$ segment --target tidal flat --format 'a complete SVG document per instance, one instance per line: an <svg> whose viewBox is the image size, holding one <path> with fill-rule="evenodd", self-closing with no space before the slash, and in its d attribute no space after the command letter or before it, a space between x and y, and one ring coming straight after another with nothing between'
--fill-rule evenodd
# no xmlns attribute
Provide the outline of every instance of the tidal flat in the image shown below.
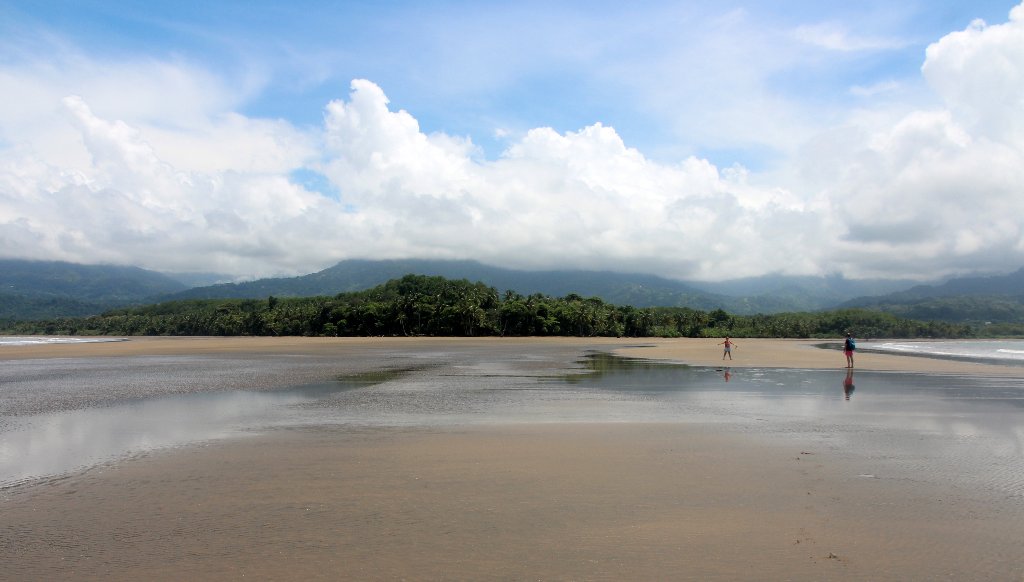
<svg viewBox="0 0 1024 582"><path fill-rule="evenodd" d="M0 553L8 579L221 579L228 578L435 579L775 579L1019 579L1024 571L1018 540L1024 539L1024 395L1020 369L982 375L969 366L939 373L902 356L872 355L865 368L848 372L828 351L793 342L742 342L735 355L748 361L712 362L719 354L712 340L460 339L148 338L107 344L9 348L0 353ZM797 365L790 353L821 362L819 367Z"/></svg>

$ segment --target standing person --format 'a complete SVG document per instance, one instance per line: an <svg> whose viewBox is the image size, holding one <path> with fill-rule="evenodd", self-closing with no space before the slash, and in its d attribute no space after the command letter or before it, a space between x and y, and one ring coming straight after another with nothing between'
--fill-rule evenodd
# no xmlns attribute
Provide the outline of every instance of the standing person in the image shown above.
<svg viewBox="0 0 1024 582"><path fill-rule="evenodd" d="M854 353L856 346L852 333L847 333L844 345L844 353L846 357L847 364L847 368L854 368Z"/></svg>
<svg viewBox="0 0 1024 582"><path fill-rule="evenodd" d="M730 361L732 359L731 352L731 348L736 345L731 339L727 336L724 341L719 344L724 346L723 356L722 359L725 360L727 355Z"/></svg>

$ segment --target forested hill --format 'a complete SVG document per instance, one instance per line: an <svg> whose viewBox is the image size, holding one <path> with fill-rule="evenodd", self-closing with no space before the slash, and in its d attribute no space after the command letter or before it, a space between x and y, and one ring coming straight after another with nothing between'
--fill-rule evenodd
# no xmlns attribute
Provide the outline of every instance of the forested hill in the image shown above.
<svg viewBox="0 0 1024 582"><path fill-rule="evenodd" d="M970 327L934 322L915 322L878 312L862 310L746 316L730 314L722 310L707 311L673 307L641 308L614 305L597 298L571 294L557 298L541 294L524 295L511 291L502 293L484 283L415 275L408 275L372 289L327 297L197 300L183 300L144 307L112 311L100 316L17 323L12 332L81 335L249 335L334 336L422 335L437 336L546 336L717 337L727 335L742 337L838 337L850 330L863 337L965 337L973 333Z"/></svg>
<svg viewBox="0 0 1024 582"><path fill-rule="evenodd" d="M10 294L62 296L88 300L117 300L145 298L184 290L187 286L163 274L135 267L103 265L86 265L64 262L32 261L0 259L0 290Z"/></svg>
<svg viewBox="0 0 1024 582"><path fill-rule="evenodd" d="M902 292L873 297L860 298L844 303L842 307L875 309L903 317L918 319L937 319L954 322L967 322L986 325L1011 325L1020 328L1024 323L1024 268L1008 275L981 277L967 277L952 280L944 284L931 286L921 285Z"/></svg>
<svg viewBox="0 0 1024 582"><path fill-rule="evenodd" d="M740 296L700 289L697 285L651 275L579 270L525 271L488 266L475 261L417 260L348 260L319 272L298 277L262 279L257 281L201 287L168 296L162 299L265 298L271 295L282 297L299 297L365 290L408 274L413 274L479 281L502 291L511 290L527 295L537 293L553 296L562 296L572 293L598 297L615 305L683 307L706 310L723 309L732 313L745 314L814 310L829 307L852 296L851 291L877 288L873 286L846 284L836 279L790 278L773 277L770 282L772 292L758 291L757 280L748 280L743 283L744 294ZM883 287L887 290L900 287L900 282ZM722 290L729 287L717 284Z"/></svg>
<svg viewBox="0 0 1024 582"><path fill-rule="evenodd" d="M1024 295L1024 268L1015 272L1004 275L963 277L950 280L940 285L918 285L906 290L887 294L856 298L846 302L845 306L856 307L883 304L908 303L932 298L969 297L992 297L996 296L1017 297Z"/></svg>
<svg viewBox="0 0 1024 582"><path fill-rule="evenodd" d="M852 282L837 278L800 278L773 276L710 284L691 284L652 275L577 270L527 271L499 268L472 261L416 260L348 260L319 272L296 277L263 279L244 283L214 285L192 288L179 282L181 274L168 276L138 268L7 260L0 274L0 319L20 320L96 314L110 308L180 299L304 297L365 290L408 273L480 281L501 291L512 290L527 295L538 293L555 297L574 293L597 297L616 305L689 307L704 310L723 309L732 313L745 314L816 310L831 306L858 290L878 289L878 282ZM187 281L215 280L216 275L200 274Z"/></svg>
<svg viewBox="0 0 1024 582"><path fill-rule="evenodd" d="M157 303L170 300L227 298L254 299L326 296L369 289L409 274L479 281L503 293L509 289L526 296L536 294L557 297L573 294L597 298L616 305L637 307L683 307L706 311L720 309L736 315L814 311L843 307L878 309L912 319L980 323L991 322L1024 325L1024 270L1000 277L975 277L952 280L942 285L920 286L904 291L842 303L852 293L905 287L902 281L853 281L838 277L802 277L768 276L715 283L687 283L650 275L574 270L550 271L522 271L489 266L473 261L411 260L348 260L319 272L297 277L265 279L244 283L208 286L191 289L170 276L138 268L8 260L0 261L0 320L21 320L97 314L114 307Z"/></svg>
<svg viewBox="0 0 1024 582"><path fill-rule="evenodd" d="M0 259L0 319L27 319L52 317L62 315L85 315L101 312L112 307L142 303L155 296L185 290L185 285L163 274L134 267L95 265L85 265L63 262L35 261Z"/></svg>
<svg viewBox="0 0 1024 582"><path fill-rule="evenodd" d="M772 274L713 282L692 282L691 285L701 291L733 297L753 297L759 302L771 297L779 303L789 305L788 309L811 310L823 308L832 308L855 297L884 295L908 289L914 286L915 282L903 279L849 279L837 274L822 276L796 276Z"/></svg>
<svg viewBox="0 0 1024 582"><path fill-rule="evenodd" d="M700 291L683 283L651 275L624 274L600 271L567 270L555 271L521 271L490 266L467 260L411 260L347 260L316 273L288 278L269 278L248 282L223 284L196 288L174 294L163 299L265 298L271 295L282 297L304 297L366 290L409 274L479 281L503 291L510 290L525 294L538 293L555 296L576 293L599 297L612 303L644 307L657 305L672 306L687 306L710 309L721 307L731 299Z"/></svg>

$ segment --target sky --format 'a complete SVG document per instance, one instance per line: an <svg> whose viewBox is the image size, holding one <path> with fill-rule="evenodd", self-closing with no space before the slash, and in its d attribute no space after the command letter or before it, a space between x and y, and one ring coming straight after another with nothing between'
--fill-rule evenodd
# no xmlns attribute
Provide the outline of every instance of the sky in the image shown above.
<svg viewBox="0 0 1024 582"><path fill-rule="evenodd" d="M0 257L128 265L166 272L214 272L238 279L311 273L346 259L469 259L513 269L591 269L654 274L683 280L713 281L772 274L935 280L952 275L1011 272L1024 266L1024 3L989 0L810 0L636 1L234 1L0 0Z"/></svg>

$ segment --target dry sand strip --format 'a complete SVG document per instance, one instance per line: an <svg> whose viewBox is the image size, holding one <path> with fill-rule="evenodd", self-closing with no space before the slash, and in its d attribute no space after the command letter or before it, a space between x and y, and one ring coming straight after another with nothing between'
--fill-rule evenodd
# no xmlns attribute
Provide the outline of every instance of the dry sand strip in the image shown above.
<svg viewBox="0 0 1024 582"><path fill-rule="evenodd" d="M1019 579L1024 572L1019 552L1022 511L995 507L967 492L932 491L910 481L888 481L863 477L863 460L826 452L756 444L747 438L696 425L615 424L494 426L439 430L365 430L339 429L279 431L250 439L158 454L35 487L0 503L0 578L8 580L529 580L840 580Z"/></svg>
<svg viewBox="0 0 1024 582"><path fill-rule="evenodd" d="M761 367L811 369L840 369L845 367L845 360L839 349L842 340L738 339L733 351L733 360L722 360L721 338L566 338L560 337L516 338L410 338L406 337L370 338L242 337L129 337L126 341L70 344L11 346L0 349L0 359L107 357L142 355L179 355L239 353L246 354L272 353L277 354L344 354L345 350L388 349L429 346L439 349L487 344L513 347L517 345L586 346L591 349L606 349L624 356L677 362L697 366ZM861 351L856 354L856 369L864 370L1022 377L1024 367ZM837 349L823 349L819 346L832 344Z"/></svg>
<svg viewBox="0 0 1024 582"><path fill-rule="evenodd" d="M11 359L102 357L195 355L200 354L272 354L327 355L343 354L347 350L379 350L413 348L418 349L474 346L487 344L513 347L517 345L543 345L576 347L582 345L620 347L624 345L651 345L648 341L610 338L520 337L509 338L483 337L247 337L240 336L224 337L193 336L132 336L109 339L122 340L62 344L58 343L0 347L0 360Z"/></svg>
<svg viewBox="0 0 1024 582"><path fill-rule="evenodd" d="M722 358L722 347L717 345L720 340L684 338L680 339L654 339L644 346L614 350L619 354L625 356L678 362L696 366L711 366L817 369L842 369L847 365L840 349L843 340L738 339L736 346L732 348L732 360ZM855 355L855 367L859 370L917 372L921 373L1024 377L1024 367L953 360L898 354L858 351ZM822 349L822 345L836 349Z"/></svg>

